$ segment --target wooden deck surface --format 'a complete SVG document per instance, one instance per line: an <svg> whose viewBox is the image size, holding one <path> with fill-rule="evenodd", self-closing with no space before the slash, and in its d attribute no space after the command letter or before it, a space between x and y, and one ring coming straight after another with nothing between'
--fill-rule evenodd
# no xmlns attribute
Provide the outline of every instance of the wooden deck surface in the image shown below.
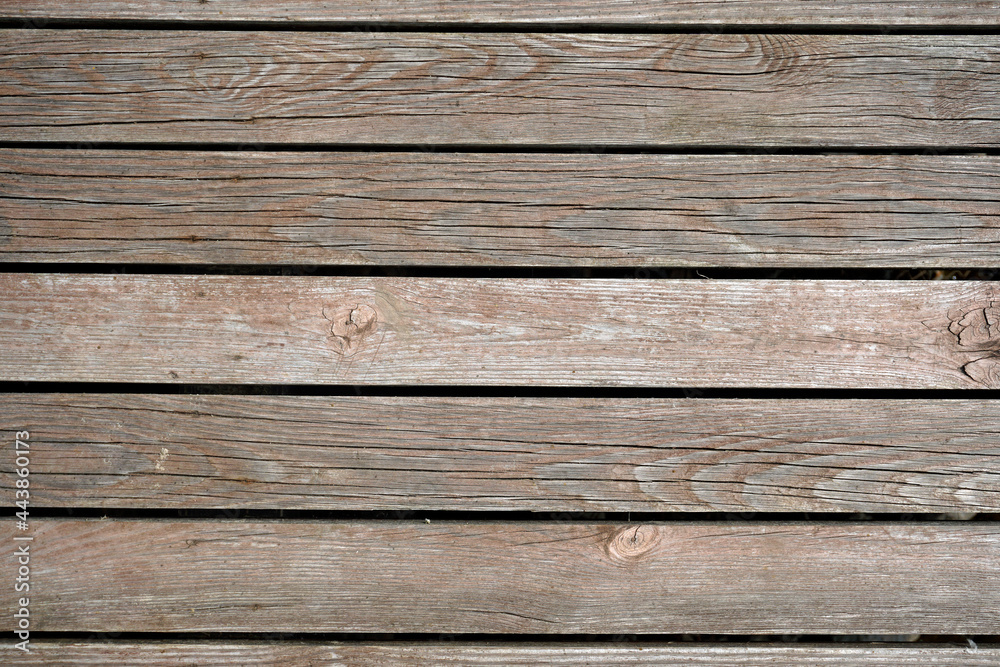
<svg viewBox="0 0 1000 667"><path fill-rule="evenodd" d="M0 274L6 319L12 324L0 359L10 380L28 381L410 385L669 386L1000 389L1000 292L995 283L908 281L732 281L460 279L231 276Z"/></svg>
<svg viewBox="0 0 1000 667"><path fill-rule="evenodd" d="M505 667L511 665L600 665L640 667L689 667L693 665L708 667L757 667L763 664L775 667L798 667L806 663L828 667L939 667L959 665L966 667L993 667L1000 658L1000 651L994 648L966 648L944 645L915 648L907 646L846 647L841 644L814 646L707 645L615 644L545 644L445 643L308 643L273 640L269 642L157 642L153 643L119 642L112 644L73 642L40 642L37 652L24 660L24 666L63 664L103 666L110 663L154 667L172 667L179 664L236 664L255 667L286 665L290 667L314 667L318 665L342 665L346 667L369 667L389 664L410 667L429 665Z"/></svg>
<svg viewBox="0 0 1000 667"><path fill-rule="evenodd" d="M1000 2L728 1L457 1L28 0L0 6L0 480L11 518L0 523L0 665L943 665L982 666L1000 663Z"/></svg>
<svg viewBox="0 0 1000 667"><path fill-rule="evenodd" d="M0 109L0 140L83 142L181 142L481 145L506 146L620 145L654 147L711 146L967 146L1000 146L1000 36L701 34L448 33L39 30L0 34Z"/></svg>
<svg viewBox="0 0 1000 667"><path fill-rule="evenodd" d="M988 634L1000 620L1000 611L992 603L1000 593L1000 526L957 522L955 526L835 523L656 523L630 524L388 521L316 522L191 521L46 519L36 521L34 547L42 554L45 585L64 594L37 598L34 607L50 631L141 632L153 627L162 632L587 633L699 633L782 634L873 633Z"/></svg>
<svg viewBox="0 0 1000 667"><path fill-rule="evenodd" d="M358 151L325 152L76 150L42 149L0 149L0 187L20 194L4 200L4 221L10 238L0 246L0 260L8 262L359 266L712 267L993 267L1000 249L1000 157L983 155L703 154L609 154Z"/></svg>
<svg viewBox="0 0 1000 667"><path fill-rule="evenodd" d="M625 28L648 26L700 26L752 24L793 28L804 26L845 26L849 28L907 26L951 27L996 26L999 3L991 0L937 0L933 2L909 2L902 0L818 0L806 3L789 0L696 0L689 2L659 2L655 0L543 0L529 4L513 0L411 0L405 4L387 0L256 0L213 0L193 2L182 0L91 0L87 2L59 0L20 0L16 7L5 8L2 17L42 25L53 20L183 21L204 22L270 22L285 25L303 25L339 23L360 24L375 30L381 24L406 23L430 26L445 23L479 26L509 22L526 28L588 23Z"/></svg>
<svg viewBox="0 0 1000 667"><path fill-rule="evenodd" d="M244 396L144 394L9 394L1 397L11 422L46 424L45 440L36 445L37 462L32 474L32 497L50 508L134 508L332 510L532 510L544 512L997 512L1000 508L1000 486L997 479L999 405L991 400L910 400L511 398L400 396Z"/></svg>

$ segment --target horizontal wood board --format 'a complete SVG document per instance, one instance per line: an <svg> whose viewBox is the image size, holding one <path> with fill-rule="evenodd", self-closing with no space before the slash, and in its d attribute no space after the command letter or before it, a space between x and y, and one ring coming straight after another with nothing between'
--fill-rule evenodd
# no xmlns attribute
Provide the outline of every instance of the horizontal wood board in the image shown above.
<svg viewBox="0 0 1000 667"><path fill-rule="evenodd" d="M31 497L41 507L346 510L532 510L537 511L1000 512L1000 402L988 400L785 400L379 397L1 394L4 431L30 430ZM13 459L0 464L0 486L13 495Z"/></svg>
<svg viewBox="0 0 1000 667"><path fill-rule="evenodd" d="M1000 387L1000 293L992 282L885 281L490 279L176 275L0 274L0 362L7 381L44 381L419 385L661 386L994 389Z"/></svg>
<svg viewBox="0 0 1000 667"><path fill-rule="evenodd" d="M707 523L391 522L274 522L39 519L33 522L31 611L36 631L283 632L609 633L860 634L993 634L1000 625L1000 524L989 522L905 524L880 522L844 523ZM0 554L6 563L14 558L13 522L5 522ZM15 606L13 586L0 593L4 609ZM12 630L14 617L0 618L0 629Z"/></svg>
<svg viewBox="0 0 1000 667"><path fill-rule="evenodd" d="M700 146L995 147L1000 144L1000 35L606 34L479 33L0 30L0 141L179 142L477 145L638 145L654 147Z"/></svg>
<svg viewBox="0 0 1000 667"><path fill-rule="evenodd" d="M0 149L0 261L25 262L479 266L994 267L1000 254L1000 160L996 156L519 154L396 152L213 152L29 149Z"/></svg>
<svg viewBox="0 0 1000 667"><path fill-rule="evenodd" d="M418 520L236 521L230 509L395 510L399 518L434 510L678 512L995 512L1000 504L996 400L780 400L475 397L479 386L692 388L1000 389L1000 293L993 282L564 280L170 275L0 274L0 381L460 386L471 397L116 394L4 394L2 428L32 430L32 508L123 508L145 519L32 518L32 630L73 632L82 641L42 639L24 664L657 664L978 665L998 662L997 646L504 643L438 642L460 633L630 636L637 634L1000 636L1000 524L993 522L866 521L628 522L530 520ZM993 2L604 2L330 1L30 0L0 10L0 178L0 261L61 263L307 266L480 267L607 267L694 267L995 268L999 240L996 156L940 154L999 147L1000 4ZM426 633L431 642L285 641L288 632ZM205 520L155 519L152 509L218 510ZM203 632L250 633L257 639L159 641ZM13 522L4 522L0 559L14 562ZM0 487L10 493L10 461L0 464ZM17 608L9 588L0 606Z"/></svg>
<svg viewBox="0 0 1000 667"><path fill-rule="evenodd" d="M698 0L690 2L665 2L653 0L548 0L526 3L515 0L408 0L404 3L391 0L284 0L280 3L263 0L20 0L0 9L0 17L25 20L29 26L44 26L47 19L98 20L221 21L299 23L456 23L475 24L518 23L542 29L569 23L592 23L611 26L674 25L722 25L748 23L778 26L821 25L861 27L871 25L900 26L997 26L1000 2L970 0L942 0L931 2L860 0L813 0L807 3L790 0Z"/></svg>
<svg viewBox="0 0 1000 667"><path fill-rule="evenodd" d="M622 644L510 644L453 642L445 643L418 643L396 642L377 643L221 642L125 642L103 643L39 641L30 656L24 656L19 663L25 667L125 664L147 667L232 664L247 666L327 667L398 666L451 665L503 667L509 665L553 665L581 667L588 665L677 667L799 667L806 664L822 667L994 667L1000 660L1000 649L993 646L961 647L952 645L882 646L809 645L805 646L739 644L735 645Z"/></svg>

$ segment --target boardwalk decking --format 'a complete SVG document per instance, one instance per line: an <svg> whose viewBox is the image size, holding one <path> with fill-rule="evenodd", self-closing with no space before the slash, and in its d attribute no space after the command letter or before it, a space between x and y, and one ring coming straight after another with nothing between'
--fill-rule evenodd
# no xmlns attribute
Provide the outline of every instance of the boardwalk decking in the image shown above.
<svg viewBox="0 0 1000 667"><path fill-rule="evenodd" d="M1000 2L516 2L159 0L80 2L31 0L0 8L0 486L10 506L0 543L1 663L22 665L995 665L1000 651Z"/></svg>

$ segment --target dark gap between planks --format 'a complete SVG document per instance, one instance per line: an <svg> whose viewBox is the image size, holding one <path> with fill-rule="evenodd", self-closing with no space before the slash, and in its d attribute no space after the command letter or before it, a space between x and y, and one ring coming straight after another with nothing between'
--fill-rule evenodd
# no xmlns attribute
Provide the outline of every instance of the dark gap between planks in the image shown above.
<svg viewBox="0 0 1000 667"><path fill-rule="evenodd" d="M110 519L119 520L204 520L209 522L237 520L320 522L405 522L426 523L483 521L545 523L685 523L689 522L714 523L750 522L759 523L846 523L867 522L890 523L905 521L913 523L937 523L953 521L980 523L994 523L1000 520L1000 513L992 512L969 513L913 512L902 513L772 512L694 512L688 511L666 512L557 512L514 510L477 511L473 510L280 510L234 509L102 508L50 508L35 505L31 515L36 518Z"/></svg>
<svg viewBox="0 0 1000 667"><path fill-rule="evenodd" d="M238 395L326 396L389 396L547 398L597 398L620 399L636 398L667 399L746 399L877 400L937 400L956 399L969 400L1000 399L1000 390L973 389L965 390L937 389L868 389L685 387L625 387L462 385L369 385L325 384L321 385L227 384L92 382L20 381L0 380L0 393L78 393Z"/></svg>
<svg viewBox="0 0 1000 667"><path fill-rule="evenodd" d="M470 633L452 634L430 633L291 633L192 632L176 633L138 632L102 632L32 631L32 638L38 637L38 641L95 641L108 643L151 640L178 641L249 641L268 642L276 639L308 643L343 642L446 642L457 645L537 643L546 644L604 643L624 642L646 644L671 642L694 643L772 643L780 645L792 642L803 644L852 643L854 648L862 648L869 643L883 647L886 643L910 646L914 643L970 647L969 638L980 648L996 648L1000 641L1000 634L982 635L921 635L908 639L893 635L754 635L686 634L640 634L636 635L604 634L585 635L575 634L484 634Z"/></svg>
<svg viewBox="0 0 1000 667"><path fill-rule="evenodd" d="M881 281L910 280L1000 281L1000 264L995 268L767 268L691 267L667 267L647 266L625 267L546 267L512 266L493 267L463 266L354 265L301 265L262 264L258 265L160 264L0 262L0 272L20 274L48 273L85 274L221 275L382 277L527 279L706 280L877 280Z"/></svg>
<svg viewBox="0 0 1000 667"><path fill-rule="evenodd" d="M916 25L870 24L763 24L759 23L719 24L703 23L669 24L569 22L550 22L538 21L475 23L440 22L346 21L267 20L257 21L228 20L84 19L66 19L37 17L15 18L5 16L0 19L0 29L26 29L161 30L285 32L415 32L520 33L635 34L648 35L671 34L713 34L776 33L802 35L1000 35L1000 26L966 25Z"/></svg>
<svg viewBox="0 0 1000 667"><path fill-rule="evenodd" d="M84 142L0 140L0 149L39 149L68 150L105 149L147 151L311 152L447 153L544 154L587 154L714 155L721 154L744 155L871 155L962 156L971 155L1000 156L1000 147L950 145L944 146L908 146L902 145L870 146L761 146L729 145L693 145L679 144L664 146L641 144L630 145L614 144L494 144L330 143L318 142L304 143L288 142L278 143L256 142L144 142L90 141Z"/></svg>

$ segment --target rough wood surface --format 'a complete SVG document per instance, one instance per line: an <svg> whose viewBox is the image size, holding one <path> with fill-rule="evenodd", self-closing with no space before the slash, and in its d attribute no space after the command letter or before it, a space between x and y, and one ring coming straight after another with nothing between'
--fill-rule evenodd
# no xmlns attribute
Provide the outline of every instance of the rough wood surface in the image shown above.
<svg viewBox="0 0 1000 667"><path fill-rule="evenodd" d="M36 631L114 632L118 631L343 632L866 634L993 634L1000 621L1000 524L988 522L881 523L708 523L390 522L267 522L41 519L32 521L30 614ZM13 521L4 521L0 546L0 563L14 561ZM6 585L0 594L3 609L14 609L15 588ZM0 621L2 631L13 629L14 615L6 613Z"/></svg>
<svg viewBox="0 0 1000 667"><path fill-rule="evenodd" d="M0 149L0 261L273 264L604 266L928 266L993 267L1000 253L1000 158L987 156L707 155L559 155L515 154L180 152Z"/></svg>
<svg viewBox="0 0 1000 667"><path fill-rule="evenodd" d="M1000 36L729 34L635 34L381 33L10 30L0 32L0 140L179 142L328 142L352 144L640 145L853 146L1000 146Z"/></svg>
<svg viewBox="0 0 1000 667"><path fill-rule="evenodd" d="M578 23L594 23L602 25L724 25L745 23L770 25L903 26L927 25L968 26L996 26L1000 3L992 1L960 0L940 0L933 2L909 2L901 0L813 0L804 3L787 0L697 0L689 2L654 0L544 0L528 3L510 0L341 0L184 0L20 0L0 7L0 18L25 19L25 26L44 26L46 19L241 21L269 21L289 23L455 23L478 24L513 23L544 27ZM365 26L377 30L377 24Z"/></svg>
<svg viewBox="0 0 1000 667"><path fill-rule="evenodd" d="M679 667L800 667L807 664L822 667L993 667L1000 662L1000 647L981 645L974 649L949 645L887 646L737 644L733 645L677 644L522 644L416 643L390 642L378 644L271 642L125 642L103 643L32 641L33 653L18 659L23 667L86 665L105 667L110 664L150 667L174 667L178 665L219 665L313 667L338 667L454 665L502 667L508 665L555 665L581 667L588 665Z"/></svg>
<svg viewBox="0 0 1000 667"><path fill-rule="evenodd" d="M32 502L45 507L329 509L337 510L730 511L972 512L1000 510L1000 402L985 400L892 400L888 401L366 397L1 394L3 431L30 430ZM0 486L13 496L13 458L0 464Z"/></svg>
<svg viewBox="0 0 1000 667"><path fill-rule="evenodd" d="M0 362L7 380L156 382L645 386L1000 388L1000 285L988 282L880 281L569 280L156 275L0 274Z"/></svg>

